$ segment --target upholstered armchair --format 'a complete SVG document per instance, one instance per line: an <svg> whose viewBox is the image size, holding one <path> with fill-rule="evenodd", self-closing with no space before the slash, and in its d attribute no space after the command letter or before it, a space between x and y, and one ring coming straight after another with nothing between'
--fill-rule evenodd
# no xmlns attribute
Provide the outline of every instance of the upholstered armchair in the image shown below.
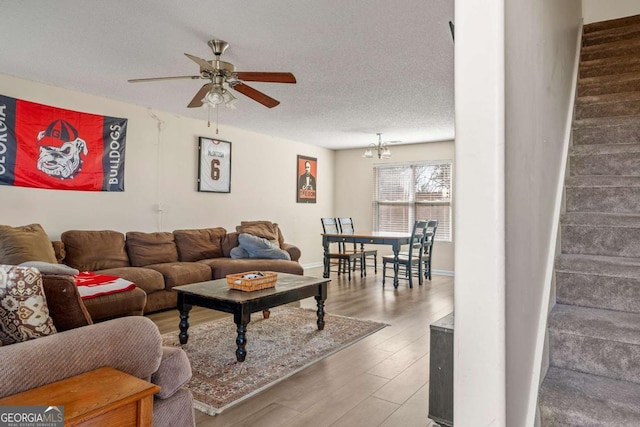
<svg viewBox="0 0 640 427"><path fill-rule="evenodd" d="M185 352L178 348L163 347L159 330L150 319L140 316L130 316L93 324L82 303L72 278L68 276L41 276L39 271L32 267L24 267L0 265L0 398L22 392L105 366L109 366L126 373L152 382L160 386L161 390L154 396L153 417L153 426L194 426L193 399L190 391L183 387L191 377L191 367ZM42 402L43 406L56 402Z"/></svg>

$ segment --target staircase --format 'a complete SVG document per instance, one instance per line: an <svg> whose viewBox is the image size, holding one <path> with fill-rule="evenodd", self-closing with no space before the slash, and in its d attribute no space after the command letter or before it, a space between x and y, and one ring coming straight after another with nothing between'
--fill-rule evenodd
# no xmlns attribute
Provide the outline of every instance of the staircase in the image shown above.
<svg viewBox="0 0 640 427"><path fill-rule="evenodd" d="M566 212L561 219L561 253L556 262L556 304L551 312L548 324L549 335L550 366L540 390L539 401L541 427L563 426L640 426L640 15L585 25L584 29L573 131L573 146L569 154L569 176L565 183Z"/></svg>

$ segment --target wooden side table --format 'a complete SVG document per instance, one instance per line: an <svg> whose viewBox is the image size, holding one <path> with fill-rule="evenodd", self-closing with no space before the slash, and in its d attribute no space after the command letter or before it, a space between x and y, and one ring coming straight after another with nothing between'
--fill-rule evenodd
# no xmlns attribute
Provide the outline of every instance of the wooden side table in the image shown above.
<svg viewBox="0 0 640 427"><path fill-rule="evenodd" d="M97 426L104 427L127 426L152 426L153 395L160 390L158 386L109 367L104 367L83 374L0 399L0 406L64 406L64 426Z"/></svg>

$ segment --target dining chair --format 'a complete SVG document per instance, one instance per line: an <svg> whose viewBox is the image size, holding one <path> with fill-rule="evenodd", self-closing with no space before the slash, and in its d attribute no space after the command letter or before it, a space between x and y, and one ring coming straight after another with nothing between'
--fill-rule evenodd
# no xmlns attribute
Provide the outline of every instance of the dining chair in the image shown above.
<svg viewBox="0 0 640 427"><path fill-rule="evenodd" d="M344 250L345 246L343 242L340 242L335 246L336 250L329 249L324 255L325 271L331 271L330 266L331 260L338 260L338 267L337 272L339 276L346 271L348 275L348 280L351 281L351 275L352 265L354 265L358 262L360 262L360 276L363 277L362 253L358 252L349 252ZM323 233L328 234L340 234L338 223L335 218L321 218ZM346 269L344 268L346 263Z"/></svg>
<svg viewBox="0 0 640 427"><path fill-rule="evenodd" d="M383 279L382 283L384 287L386 277L393 277L395 285L400 277L408 279L409 287L413 288L413 276L418 277L419 286L423 284L422 261L422 253L427 232L427 225L428 221L418 220L414 222L410 241L408 251L399 253L396 261L394 255L386 255L382 257L383 263ZM387 264L392 264L394 273L393 276L387 276L386 272Z"/></svg>
<svg viewBox="0 0 640 427"><path fill-rule="evenodd" d="M427 223L427 232L422 253L423 272L425 279L431 280L431 264L433 253L433 249L437 228L439 223L438 220L429 220Z"/></svg>
<svg viewBox="0 0 640 427"><path fill-rule="evenodd" d="M375 249L365 248L364 244L361 242L359 249L357 244L354 240L352 249L348 248L345 248L346 251L358 252L362 252L362 260L365 277L366 275L366 268L370 266L374 266L374 273L378 274L377 273L377 250ZM337 220L341 233L354 233L355 231L354 224L352 218L348 217L338 217ZM367 257L371 258L373 262L368 264L367 261ZM355 264L354 269L355 271Z"/></svg>

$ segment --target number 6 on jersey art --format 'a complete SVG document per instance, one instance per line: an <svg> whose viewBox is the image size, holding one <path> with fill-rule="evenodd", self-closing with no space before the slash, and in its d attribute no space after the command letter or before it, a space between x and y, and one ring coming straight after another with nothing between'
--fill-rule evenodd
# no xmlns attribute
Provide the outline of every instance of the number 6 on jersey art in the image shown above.
<svg viewBox="0 0 640 427"><path fill-rule="evenodd" d="M231 167L231 142L214 139L199 137L199 143L198 147L199 155L198 178L198 191L203 192L213 192L230 193Z"/></svg>

